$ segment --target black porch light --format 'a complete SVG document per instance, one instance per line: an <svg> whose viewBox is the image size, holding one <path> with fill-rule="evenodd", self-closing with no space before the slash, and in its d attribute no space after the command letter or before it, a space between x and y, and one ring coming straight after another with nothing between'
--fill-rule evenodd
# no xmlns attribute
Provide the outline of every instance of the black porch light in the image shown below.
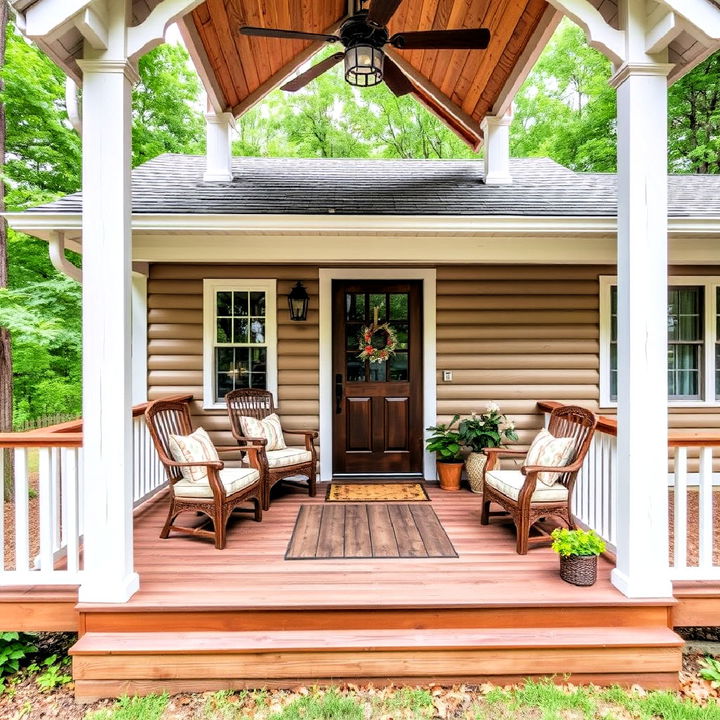
<svg viewBox="0 0 720 720"><path fill-rule="evenodd" d="M345 79L351 85L359 87L372 87L383 81L383 69L384 53L381 48L368 44L359 43L348 48L344 59Z"/></svg>
<svg viewBox="0 0 720 720"><path fill-rule="evenodd" d="M306 289L299 280L288 295L288 302L290 313L290 319L294 321L305 321L307 318L308 304L310 299Z"/></svg>

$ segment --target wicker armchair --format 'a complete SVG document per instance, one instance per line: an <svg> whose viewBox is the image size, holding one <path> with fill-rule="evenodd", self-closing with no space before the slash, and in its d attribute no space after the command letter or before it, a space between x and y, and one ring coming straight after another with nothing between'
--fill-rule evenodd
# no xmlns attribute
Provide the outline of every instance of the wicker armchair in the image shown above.
<svg viewBox="0 0 720 720"><path fill-rule="evenodd" d="M214 539L216 548L223 549L226 543L226 528L228 520L234 510L244 510L240 506L249 502L253 504L254 520L262 521L262 497L264 485L262 472L257 458L259 449L251 446L244 448L248 455L251 468L225 468L223 462L214 461L202 462L178 462L173 460L169 445L170 435L188 435L193 431L188 403L158 400L150 405L145 412L146 423L159 457L165 468L170 485L170 505L167 519L159 537L166 539L171 530ZM213 525L213 531L205 529L207 522L197 527L187 527L174 524L177 516L184 511L192 511L206 515ZM207 467L207 483L187 481L183 477L181 470L186 467ZM229 448L215 448L219 452L237 452L237 448L233 446Z"/></svg>
<svg viewBox="0 0 720 720"><path fill-rule="evenodd" d="M281 481L307 489L311 497L316 496L316 479L317 457L314 441L318 436L318 432L309 430L283 431L287 435L302 435L304 439L304 447L289 447L285 450L266 451L267 441L263 438L245 437L240 417L250 417L261 420L276 412L273 395L270 391L257 389L239 389L230 392L225 396L233 436L244 451L249 445L260 446L258 461L265 478L265 490L263 498L263 509L268 510L270 503L270 494L274 485ZM297 476L307 476L307 484L288 480Z"/></svg>
<svg viewBox="0 0 720 720"><path fill-rule="evenodd" d="M503 448L489 448L484 451L488 456L485 478L481 524L487 525L491 516L509 517L514 522L517 532L517 554L527 554L529 547L549 543L550 539L546 532L536 537L530 537L530 530L538 521L547 517L558 517L571 528L575 527L572 512L572 495L576 478L591 444L597 422L596 416L584 408L573 406L566 406L553 410L548 427L550 434L556 437L574 437L574 447L569 465L560 467L523 466L520 470L497 470L498 461L502 456L525 457L526 451ZM537 479L541 472L558 473L555 483L549 487ZM490 506L494 502L504 509L500 512L490 512Z"/></svg>

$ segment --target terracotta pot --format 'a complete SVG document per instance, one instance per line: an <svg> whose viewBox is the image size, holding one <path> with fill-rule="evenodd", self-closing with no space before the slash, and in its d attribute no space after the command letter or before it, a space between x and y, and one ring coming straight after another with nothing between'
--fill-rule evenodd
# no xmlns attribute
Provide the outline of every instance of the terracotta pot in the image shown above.
<svg viewBox="0 0 720 720"><path fill-rule="evenodd" d="M447 491L458 491L460 487L463 465L463 461L457 462L437 462L436 465L440 488Z"/></svg>
<svg viewBox="0 0 720 720"><path fill-rule="evenodd" d="M471 452L467 457L465 461L465 466L471 491L475 493L481 494L483 490L485 474L485 469L488 458L483 452Z"/></svg>

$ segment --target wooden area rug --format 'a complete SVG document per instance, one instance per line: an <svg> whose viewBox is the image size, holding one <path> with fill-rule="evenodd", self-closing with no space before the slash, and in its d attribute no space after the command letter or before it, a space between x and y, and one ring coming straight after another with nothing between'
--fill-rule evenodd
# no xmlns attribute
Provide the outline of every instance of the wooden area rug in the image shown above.
<svg viewBox="0 0 720 720"><path fill-rule="evenodd" d="M327 490L326 497L326 502L406 502L429 501L430 499L422 483L404 483L392 482L390 483L331 483Z"/></svg>
<svg viewBox="0 0 720 720"><path fill-rule="evenodd" d="M285 557L286 560L343 558L367 559L390 558L454 558L459 557L432 507L428 505L390 504L352 504L340 505L318 504L306 504L301 506Z"/></svg>

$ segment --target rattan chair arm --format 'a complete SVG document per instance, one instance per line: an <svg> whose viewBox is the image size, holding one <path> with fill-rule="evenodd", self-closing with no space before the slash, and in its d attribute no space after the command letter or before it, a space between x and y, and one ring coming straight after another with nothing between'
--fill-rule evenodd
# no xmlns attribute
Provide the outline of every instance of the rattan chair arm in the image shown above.
<svg viewBox="0 0 720 720"><path fill-rule="evenodd" d="M301 435L308 436L314 439L319 437L318 431L310 430L283 430L284 435Z"/></svg>
<svg viewBox="0 0 720 720"><path fill-rule="evenodd" d="M215 448L218 453L245 452L256 455L263 450L263 448L255 445L237 445L235 446L216 446Z"/></svg>
<svg viewBox="0 0 720 720"><path fill-rule="evenodd" d="M512 450L507 448L499 447L494 448L486 448L482 451L487 455L490 456L490 455L499 456L505 455L510 456L515 456L526 455L528 451L522 450Z"/></svg>
<svg viewBox="0 0 720 720"><path fill-rule="evenodd" d="M209 469L220 470L224 469L224 463L221 461L205 461L183 462L179 462L171 460L166 460L162 461L168 466L181 468L186 467L188 468L193 467L205 467Z"/></svg>
<svg viewBox="0 0 720 720"><path fill-rule="evenodd" d="M566 466L524 466L520 469L523 475L529 475L530 473L537 474L543 472L548 472L560 474L577 471L582 467L583 461L581 460Z"/></svg>
<svg viewBox="0 0 720 720"><path fill-rule="evenodd" d="M237 435L233 431L233 438L237 441L239 445L248 446L254 445L264 447L267 445L268 441L266 438L259 438L249 437Z"/></svg>

